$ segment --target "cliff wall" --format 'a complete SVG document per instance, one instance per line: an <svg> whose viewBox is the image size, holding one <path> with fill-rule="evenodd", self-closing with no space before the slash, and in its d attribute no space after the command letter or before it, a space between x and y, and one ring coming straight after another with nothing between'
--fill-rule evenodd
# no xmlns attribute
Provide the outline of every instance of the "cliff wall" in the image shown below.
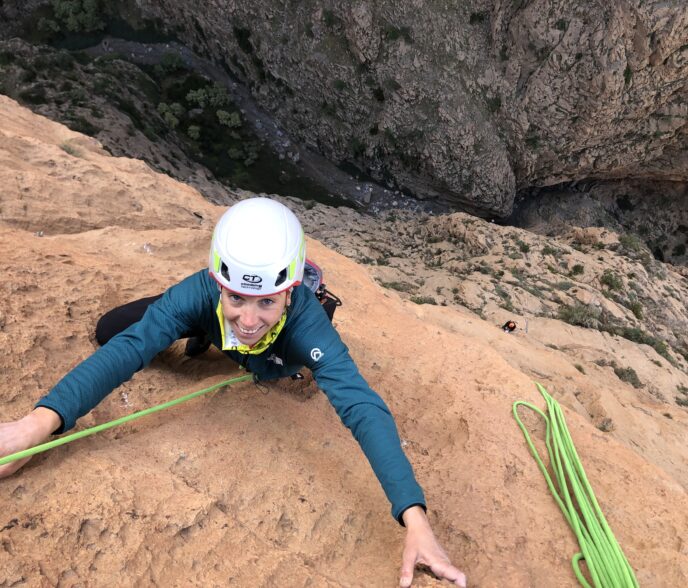
<svg viewBox="0 0 688 588"><path fill-rule="evenodd" d="M390 0L348 3L237 1L220 0L192 5L183 2L142 0L138 4L147 16L164 20L187 44L223 63L248 83L260 104L272 111L292 136L338 161L351 161L378 179L386 179L421 196L446 198L484 216L506 216L511 210L516 189L588 178L604 179L633 178L684 181L687 177L688 6L680 0L616 3L554 0L469 2L459 3Z"/></svg>

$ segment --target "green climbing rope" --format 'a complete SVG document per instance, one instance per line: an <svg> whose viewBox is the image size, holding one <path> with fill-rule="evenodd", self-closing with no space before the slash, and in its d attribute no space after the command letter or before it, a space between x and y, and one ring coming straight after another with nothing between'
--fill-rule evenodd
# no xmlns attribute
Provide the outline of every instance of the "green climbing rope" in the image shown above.
<svg viewBox="0 0 688 588"><path fill-rule="evenodd" d="M49 442L44 443L35 447L0 458L0 466L21 459L37 454L73 441L134 420L165 409L220 388L236 383L253 379L253 374L248 374L220 382L207 388L194 392L171 401L142 410L109 422L98 425Z"/></svg>
<svg viewBox="0 0 688 588"><path fill-rule="evenodd" d="M546 403L549 416L533 405L524 401L518 401L513 404L513 414L523 433L530 450L546 480L549 488L563 514L577 538L581 551L572 558L573 570L580 584L586 588L592 588L580 568L580 560L585 561L595 588L639 588L633 571L614 536L599 506L581 463L566 425L563 413L559 405L540 384L536 384ZM518 407L522 405L539 414L546 422L546 443L551 467L556 479L557 488L554 483L518 414Z"/></svg>

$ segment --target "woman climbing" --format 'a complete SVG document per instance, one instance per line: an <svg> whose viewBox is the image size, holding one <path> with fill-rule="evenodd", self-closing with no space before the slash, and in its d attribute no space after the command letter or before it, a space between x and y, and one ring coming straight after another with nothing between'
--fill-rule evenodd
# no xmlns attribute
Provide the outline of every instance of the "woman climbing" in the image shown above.
<svg viewBox="0 0 688 588"><path fill-rule="evenodd" d="M99 323L98 338L103 346L67 374L36 406L32 412L18 421L0 424L0 457L38 445L52 434L60 434L74 427L76 420L94 408L109 393L151 362L155 356L179 338L189 337L203 348L203 341L209 341L261 381L293 376L307 366L346 426L352 431L391 503L393 516L407 531L399 585L411 586L415 564L426 564L436 576L465 587L465 575L454 566L434 536L425 513L425 498L400 444L395 424L387 405L365 382L315 294L302 283L305 261L305 240L301 224L293 213L281 203L265 198L252 198L234 205L223 214L215 229L210 249L209 267L182 280L160 296L143 299L111 311ZM29 460L25 458L0 467L0 477L11 475Z"/></svg>

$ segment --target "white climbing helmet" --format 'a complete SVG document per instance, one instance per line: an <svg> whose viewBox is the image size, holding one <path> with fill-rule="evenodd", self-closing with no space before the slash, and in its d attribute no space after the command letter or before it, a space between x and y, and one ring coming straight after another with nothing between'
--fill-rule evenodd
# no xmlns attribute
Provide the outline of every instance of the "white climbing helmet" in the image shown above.
<svg viewBox="0 0 688 588"><path fill-rule="evenodd" d="M248 296L263 296L276 294L300 283L303 277L305 258L305 239L302 227L294 213L281 203L267 198L258 197L241 201L228 209L221 217L215 228L210 249L209 262L210 275L223 287L237 294Z"/></svg>

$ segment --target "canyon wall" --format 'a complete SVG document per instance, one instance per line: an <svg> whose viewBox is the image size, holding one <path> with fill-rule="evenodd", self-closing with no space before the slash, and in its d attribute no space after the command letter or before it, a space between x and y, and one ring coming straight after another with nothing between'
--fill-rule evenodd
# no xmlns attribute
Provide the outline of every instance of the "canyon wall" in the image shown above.
<svg viewBox="0 0 688 588"><path fill-rule="evenodd" d="M201 54L211 57L245 82L260 105L274 116L293 139L339 163L349 163L390 187L405 189L422 198L440 198L488 218L509 216L517 191L575 181L623 179L684 182L687 176L688 6L680 0L625 1L613 3L572 0L498 0L455 3L422 0L333 3L308 0L278 2L227 0L190 4L173 0L138 0L99 8L133 23L149 18ZM6 37L18 31L18 23L41 2L9 2L0 7L0 35Z"/></svg>
<svg viewBox="0 0 688 588"><path fill-rule="evenodd" d="M605 179L627 178L684 181L688 175L686 122L688 74L688 6L678 0L616 3L553 0L472 2L460 3L385 0L378 2L323 3L310 0L295 2L227 1L203 2L201 8L178 1L139 1L145 15L163 20L189 45L221 62L250 85L257 100L275 114L291 136L341 162L351 162L372 175L422 196L448 199L484 216L505 216L511 211L516 190L588 178Z"/></svg>

